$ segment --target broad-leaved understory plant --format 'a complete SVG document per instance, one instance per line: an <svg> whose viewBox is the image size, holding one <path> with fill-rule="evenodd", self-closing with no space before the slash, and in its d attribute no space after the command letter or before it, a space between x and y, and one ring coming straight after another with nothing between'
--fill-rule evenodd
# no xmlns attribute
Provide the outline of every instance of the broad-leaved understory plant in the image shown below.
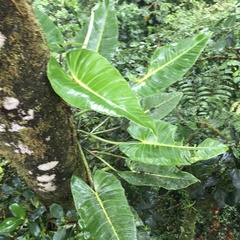
<svg viewBox="0 0 240 240"><path fill-rule="evenodd" d="M92 239L132 240L137 239L137 232L133 214L125 196L123 188L118 178L122 179L133 185L161 187L170 190L185 188L199 181L196 177L182 170L184 166L193 164L199 161L209 159L225 152L227 148L224 144L212 139L206 139L197 146L183 145L184 139L176 140L177 127L163 120L177 105L182 97L182 93L166 91L171 85L182 78L194 64L211 37L211 33L202 33L194 37L184 40L177 44L160 47L156 49L149 64L148 69L144 77L136 78L129 82L125 80L115 67L111 66L111 60L117 47L118 27L113 1L104 0L96 5L92 10L89 21L76 37L76 42L65 42L62 33L45 14L37 10L35 11L46 37L47 42L52 53L48 65L47 74L54 91L64 100L72 106L84 110L92 110L111 117L126 118L129 122L128 132L132 140L125 142L115 142L101 138L91 133L80 131L90 137L117 146L126 157L127 171L118 170L100 156L95 156L107 166L104 170L98 169L92 173L86 160L85 163L88 170L89 185L77 176L72 177L71 187L76 209L79 215L79 224L81 229L89 231ZM80 152L85 159L80 143ZM66 48L72 49L66 52Z"/></svg>

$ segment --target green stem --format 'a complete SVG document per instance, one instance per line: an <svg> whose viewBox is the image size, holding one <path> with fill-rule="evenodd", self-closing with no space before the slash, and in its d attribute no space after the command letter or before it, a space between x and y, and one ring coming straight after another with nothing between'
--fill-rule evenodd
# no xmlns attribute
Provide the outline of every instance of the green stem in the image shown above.
<svg viewBox="0 0 240 240"><path fill-rule="evenodd" d="M110 117L108 117L103 121L90 132L91 133L93 133L104 124L108 121ZM95 134L96 134L96 133L95 132Z"/></svg>
<svg viewBox="0 0 240 240"><path fill-rule="evenodd" d="M105 155L112 156L118 158L127 159L127 157L122 156L118 155L103 151L92 151L92 153L96 153Z"/></svg>
<svg viewBox="0 0 240 240"><path fill-rule="evenodd" d="M78 117L86 112L90 111L88 110L85 110L81 111L73 115L75 116L73 116L74 118Z"/></svg>
<svg viewBox="0 0 240 240"><path fill-rule="evenodd" d="M90 183L90 187L93 189L94 188L92 174L91 175L91 171L90 169L86 158L80 143L78 143L79 148L80 152L81 155L86 169L88 178Z"/></svg>
<svg viewBox="0 0 240 240"><path fill-rule="evenodd" d="M115 145L119 145L122 143L120 142L116 142L104 139L93 134L86 132L82 130L79 130L77 131L85 134L98 140L104 142Z"/></svg>
<svg viewBox="0 0 240 240"><path fill-rule="evenodd" d="M90 151L86 149L87 153L88 152L97 158L105 164L111 169L116 172L118 171L107 162L102 158L91 151Z"/></svg>
<svg viewBox="0 0 240 240"><path fill-rule="evenodd" d="M114 151L118 149L118 146L114 145L110 147L109 147L103 150L105 150L105 152L107 152Z"/></svg>
<svg viewBox="0 0 240 240"><path fill-rule="evenodd" d="M62 47L66 47L72 45L82 46L83 44L82 43L74 42L69 42L61 44Z"/></svg>
<svg viewBox="0 0 240 240"><path fill-rule="evenodd" d="M98 134L106 133L109 132L114 131L120 128L120 126L113 128L101 131L97 132L95 132L96 136Z"/></svg>

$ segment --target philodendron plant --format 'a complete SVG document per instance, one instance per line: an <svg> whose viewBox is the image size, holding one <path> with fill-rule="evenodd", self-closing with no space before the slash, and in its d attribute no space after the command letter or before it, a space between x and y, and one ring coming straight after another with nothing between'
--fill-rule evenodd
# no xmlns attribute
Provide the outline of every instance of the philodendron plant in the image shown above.
<svg viewBox="0 0 240 240"><path fill-rule="evenodd" d="M164 92L164 90L183 77L186 72L191 68L205 47L211 35L210 33L202 33L192 38L184 40L177 44L157 48L151 59L146 75L140 79L135 79L134 83L129 84L110 62L117 45L118 29L116 16L113 1L104 0L95 6L92 10L88 25L79 33L74 49L69 51L65 55L64 46L68 45L59 29L55 26L47 16L39 11L35 12L41 24L51 51L58 53L63 53L66 58L66 67L62 67L56 58L51 57L48 64L47 74L54 91L69 104L77 108L96 111L100 113L114 117L124 117L130 121L128 132L135 141L127 142L114 142L119 148L130 160L125 163L130 169L126 171L118 171L99 156L103 162L120 177L131 184L139 186L156 186L172 190L184 188L199 181L193 175L180 170L179 166L189 165L205 159L211 158L225 152L228 148L221 143L212 139L207 139L197 146L183 145L183 141L175 141L175 134L177 127L161 119L168 115L178 103L183 95L179 92L169 93ZM90 231L91 239L132 240L138 239L134 222L134 217L126 199L123 188L114 174L98 169L90 178L90 186L77 176L73 176L71 186L73 196L80 219L80 227Z"/></svg>

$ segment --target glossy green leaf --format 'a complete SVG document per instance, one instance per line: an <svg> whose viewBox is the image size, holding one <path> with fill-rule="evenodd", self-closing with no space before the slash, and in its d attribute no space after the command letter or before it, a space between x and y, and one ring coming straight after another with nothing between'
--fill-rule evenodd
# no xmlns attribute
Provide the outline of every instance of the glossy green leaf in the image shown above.
<svg viewBox="0 0 240 240"><path fill-rule="evenodd" d="M23 219L16 217L8 217L10 218L6 218L0 225L0 233L10 233L17 229L17 227L19 227L24 221Z"/></svg>
<svg viewBox="0 0 240 240"><path fill-rule="evenodd" d="M232 179L233 186L238 190L240 190L240 169L233 168L230 174L230 175Z"/></svg>
<svg viewBox="0 0 240 240"><path fill-rule="evenodd" d="M11 205L10 204L9 208L14 216L20 218L24 219L26 215L26 213L25 209L20 206L16 203L15 203Z"/></svg>
<svg viewBox="0 0 240 240"><path fill-rule="evenodd" d="M219 207L219 208L223 209L226 204L226 202L227 194L225 190L221 188L217 188L216 192L214 194L214 199Z"/></svg>
<svg viewBox="0 0 240 240"><path fill-rule="evenodd" d="M6 185L7 186L2 186L1 191L3 193L9 195L13 194L15 190L13 187Z"/></svg>
<svg viewBox="0 0 240 240"><path fill-rule="evenodd" d="M164 188L170 190L175 190L188 187L188 186L200 181L192 175L186 172L181 171L177 168L173 166L167 167L169 166L161 166L147 165L139 163L135 163L131 168L132 171L117 171L118 175L126 181L131 184L139 186L155 186Z"/></svg>
<svg viewBox="0 0 240 240"><path fill-rule="evenodd" d="M223 36L218 39L217 40L213 46L214 50L219 52L224 51L222 50L226 47L227 43L226 38L227 37Z"/></svg>
<svg viewBox="0 0 240 240"><path fill-rule="evenodd" d="M17 176L15 176L14 178L13 176L12 182L13 186L17 189L20 190L23 186L22 180Z"/></svg>
<svg viewBox="0 0 240 240"><path fill-rule="evenodd" d="M89 187L83 180L75 176L72 178L71 187L76 208L81 219L86 228L91 234L92 239L131 240L136 240L136 230L134 222L134 218L129 206L122 187L119 181L114 175L99 170L94 173L94 190Z"/></svg>
<svg viewBox="0 0 240 240"><path fill-rule="evenodd" d="M66 229L64 228L62 228L58 230L54 235L53 240L66 240Z"/></svg>
<svg viewBox="0 0 240 240"><path fill-rule="evenodd" d="M174 109L181 99L183 94L178 92L175 92L171 93L162 93L158 95L151 96L144 98L141 100L141 104L143 108L151 117L155 119L159 119L159 120L165 117L166 116Z"/></svg>
<svg viewBox="0 0 240 240"><path fill-rule="evenodd" d="M26 190L21 194L25 197L25 198L29 200L30 199L34 197L34 192L28 189Z"/></svg>
<svg viewBox="0 0 240 240"><path fill-rule="evenodd" d="M52 20L44 13L37 9L35 9L34 12L38 20L45 35L48 46L51 51L56 52L60 49L62 44L64 43L64 39L62 34L58 27L54 24Z"/></svg>
<svg viewBox="0 0 240 240"><path fill-rule="evenodd" d="M193 38L184 40L176 45L163 46L163 47L157 49L152 57L148 71L147 75L141 79L138 82L133 89L136 91L139 96L148 96L157 94L165 89L171 85L178 80L180 80L193 65L206 45L211 35L204 33Z"/></svg>
<svg viewBox="0 0 240 240"><path fill-rule="evenodd" d="M118 39L118 23L116 15L116 11L114 9L114 0L104 0L98 3L92 10L91 15L89 22L83 30L82 30L76 40L83 43L83 48L86 48L95 51L99 53L106 58L110 60L115 52L117 47Z"/></svg>
<svg viewBox="0 0 240 240"><path fill-rule="evenodd" d="M33 237L38 237L41 231L40 227L37 223L33 222L30 222L29 224L29 228L30 232Z"/></svg>
<svg viewBox="0 0 240 240"><path fill-rule="evenodd" d="M91 109L104 114L118 117L122 116L144 127L150 128L154 133L155 129L154 124L151 118L145 114L141 107L137 98L125 80L120 74L107 60L97 53L86 49L79 49L68 52L67 57L67 61L68 67L71 73L71 76L65 72L54 58L51 58L48 64L47 74L52 86L56 93L64 99L68 103L76 107L83 109Z"/></svg>
<svg viewBox="0 0 240 240"><path fill-rule="evenodd" d="M228 16L224 21L223 26L227 28L229 28L233 27L236 23L236 16L234 15L230 16Z"/></svg>
<svg viewBox="0 0 240 240"><path fill-rule="evenodd" d="M41 206L36 209L34 211L29 218L29 221L33 222L37 220L38 218L42 217L45 212L46 212L46 208L43 206Z"/></svg>
<svg viewBox="0 0 240 240"><path fill-rule="evenodd" d="M202 160L208 159L223 153L227 151L228 147L219 142L212 139L207 139L202 142L198 147L183 146L182 142L177 142L174 140L175 138L176 127L166 122L160 121L156 121L156 130L158 134L156 140L154 135L147 129L142 128L134 124L131 124L128 130L132 137L139 140L138 142L129 142L121 143L120 146L121 151L127 155L130 159L137 162L141 162L145 164L156 165L174 166L179 165L188 165L196 162Z"/></svg>
<svg viewBox="0 0 240 240"><path fill-rule="evenodd" d="M64 217L65 213L64 215L64 211L62 207L58 204L55 203L51 205L50 208L50 212L53 217L56 218L60 219L60 218Z"/></svg>

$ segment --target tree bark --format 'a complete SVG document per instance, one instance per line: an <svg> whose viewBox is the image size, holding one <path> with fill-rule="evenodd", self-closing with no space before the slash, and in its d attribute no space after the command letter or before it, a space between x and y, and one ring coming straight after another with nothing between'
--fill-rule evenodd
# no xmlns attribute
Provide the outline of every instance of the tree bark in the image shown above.
<svg viewBox="0 0 240 240"><path fill-rule="evenodd" d="M26 0L0 0L0 109L1 113L0 118L0 155L11 162L16 169L19 175L23 177L28 185L37 195L40 200L47 206L54 202L68 208L72 201L70 187L70 180L73 173L85 179L85 169L79 154L76 135L70 109L53 91L46 76L46 66L50 54L41 31L38 23L33 15L31 7Z"/></svg>

